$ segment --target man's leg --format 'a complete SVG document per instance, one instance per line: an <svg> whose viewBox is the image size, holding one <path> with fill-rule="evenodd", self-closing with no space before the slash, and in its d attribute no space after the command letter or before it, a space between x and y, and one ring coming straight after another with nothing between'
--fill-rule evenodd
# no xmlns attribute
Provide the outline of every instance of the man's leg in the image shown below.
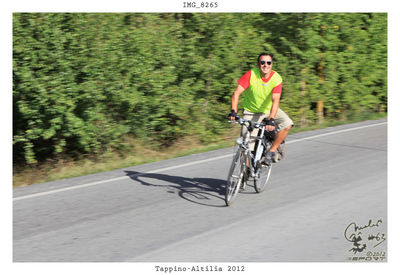
<svg viewBox="0 0 400 275"><path fill-rule="evenodd" d="M272 152L276 152L279 146L285 139L288 135L289 132L292 127L293 126L288 126L287 128L283 129L276 133L274 141L269 151Z"/></svg>
<svg viewBox="0 0 400 275"><path fill-rule="evenodd" d="M289 118L289 116L280 109L279 108L275 119L277 132L278 131L275 136L275 138L271 147L267 153L266 151L265 159L265 163L268 164L278 161L278 156L276 152L277 152L278 148L288 135L289 132L293 125L293 121Z"/></svg>

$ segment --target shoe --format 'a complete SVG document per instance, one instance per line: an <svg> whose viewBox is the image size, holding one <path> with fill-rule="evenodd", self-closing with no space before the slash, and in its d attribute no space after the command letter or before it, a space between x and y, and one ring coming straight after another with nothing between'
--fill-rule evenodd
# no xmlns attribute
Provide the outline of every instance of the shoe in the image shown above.
<svg viewBox="0 0 400 275"><path fill-rule="evenodd" d="M274 152L268 151L265 155L261 161L262 164L264 165L268 165L268 166L272 164L274 162L276 162L276 158L277 154Z"/></svg>
<svg viewBox="0 0 400 275"><path fill-rule="evenodd" d="M284 140L279 146L277 149L277 155L276 162L278 162L283 159L286 153L285 142Z"/></svg>
<svg viewBox="0 0 400 275"><path fill-rule="evenodd" d="M246 167L246 169L243 175L243 181L246 182L250 176L250 172L251 174L250 169L249 167Z"/></svg>
<svg viewBox="0 0 400 275"><path fill-rule="evenodd" d="M250 169L251 168L247 167L243 174L242 178L242 182L240 188L240 190L244 191L246 187L246 181L247 183L249 176L250 178Z"/></svg>

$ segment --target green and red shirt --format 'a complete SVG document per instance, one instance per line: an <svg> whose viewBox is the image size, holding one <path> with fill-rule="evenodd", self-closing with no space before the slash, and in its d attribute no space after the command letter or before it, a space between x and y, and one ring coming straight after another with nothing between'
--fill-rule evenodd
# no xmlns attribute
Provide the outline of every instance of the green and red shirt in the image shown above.
<svg viewBox="0 0 400 275"><path fill-rule="evenodd" d="M275 71L271 71L271 73L267 79L261 78L259 69L256 68L249 71L238 80L238 84L242 86L245 90L243 94L244 94L244 99L243 106L245 110L255 113L268 113L272 106L272 93L282 93L282 79L280 75Z"/></svg>

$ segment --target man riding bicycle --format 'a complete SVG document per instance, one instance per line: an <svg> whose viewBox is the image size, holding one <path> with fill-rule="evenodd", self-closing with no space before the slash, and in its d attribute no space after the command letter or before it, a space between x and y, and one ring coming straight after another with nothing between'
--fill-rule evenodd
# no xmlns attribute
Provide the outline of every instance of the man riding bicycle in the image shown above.
<svg viewBox="0 0 400 275"><path fill-rule="evenodd" d="M234 91L231 100L231 111L228 116L234 121L237 110L240 95L244 93L243 112L243 118L249 120L260 122L266 121L266 130L271 131L277 131L275 138L269 151L265 153L263 161L266 165L279 160L278 149L287 136L294 124L287 114L282 111L279 107L280 99L282 91L282 78L278 73L272 70L272 65L273 59L271 54L263 53L258 56L257 63L257 68L252 69L242 76L238 81L238 85ZM250 150L254 150L255 138L257 135L257 131L252 131L251 136ZM241 137L245 136L247 128L242 126Z"/></svg>

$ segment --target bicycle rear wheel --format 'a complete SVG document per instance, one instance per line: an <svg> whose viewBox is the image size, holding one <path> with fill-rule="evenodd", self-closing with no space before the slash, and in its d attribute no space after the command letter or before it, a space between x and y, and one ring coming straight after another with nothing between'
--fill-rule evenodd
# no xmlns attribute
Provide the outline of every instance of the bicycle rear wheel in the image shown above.
<svg viewBox="0 0 400 275"><path fill-rule="evenodd" d="M242 183L243 176L245 164L245 156L244 151L240 148L239 147L233 159L229 172L226 187L225 198L225 202L227 206L231 205L236 197L240 188L240 186Z"/></svg>
<svg viewBox="0 0 400 275"><path fill-rule="evenodd" d="M272 165L267 165L269 166L261 167L259 168L259 172L254 179L254 187L256 192L259 193L263 192L266 188L268 184L270 177L272 169Z"/></svg>

